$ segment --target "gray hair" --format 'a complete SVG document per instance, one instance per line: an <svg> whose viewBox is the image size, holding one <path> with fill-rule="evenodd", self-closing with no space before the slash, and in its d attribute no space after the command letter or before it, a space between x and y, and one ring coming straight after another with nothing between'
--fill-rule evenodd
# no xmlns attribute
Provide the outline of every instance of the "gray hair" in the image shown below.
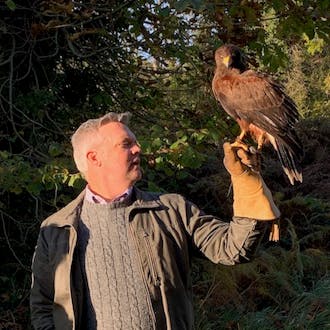
<svg viewBox="0 0 330 330"><path fill-rule="evenodd" d="M89 148L94 144L102 141L102 137L99 133L99 128L111 122L119 122L128 125L131 114L128 112L122 113L118 113L110 112L99 118L93 119L88 120L82 124L80 126L71 137L71 142L73 149L73 157L77 168L83 175L87 170L87 164L86 153Z"/></svg>

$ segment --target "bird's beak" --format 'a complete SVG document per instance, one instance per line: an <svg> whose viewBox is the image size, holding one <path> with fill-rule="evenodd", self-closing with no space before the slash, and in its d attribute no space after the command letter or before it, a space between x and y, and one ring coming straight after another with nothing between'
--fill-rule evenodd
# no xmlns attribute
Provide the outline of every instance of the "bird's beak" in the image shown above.
<svg viewBox="0 0 330 330"><path fill-rule="evenodd" d="M224 56L223 63L224 65L228 68L231 62L231 56L226 56L225 58Z"/></svg>

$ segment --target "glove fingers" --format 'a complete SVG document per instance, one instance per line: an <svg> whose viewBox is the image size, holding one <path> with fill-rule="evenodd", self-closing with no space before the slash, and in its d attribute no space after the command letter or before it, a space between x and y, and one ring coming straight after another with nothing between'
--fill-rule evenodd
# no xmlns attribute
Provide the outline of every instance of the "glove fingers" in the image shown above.
<svg viewBox="0 0 330 330"><path fill-rule="evenodd" d="M231 147L230 143L227 142L223 144L224 153L224 157L225 156L223 161L224 165L229 173L232 175L239 175L244 172L241 161L240 160L233 148Z"/></svg>
<svg viewBox="0 0 330 330"><path fill-rule="evenodd" d="M234 153L232 148L230 144L231 143L226 142L223 144L223 148L225 157L226 158L231 161L235 161L236 160L235 153Z"/></svg>
<svg viewBox="0 0 330 330"><path fill-rule="evenodd" d="M237 156L240 158L241 162L245 164L246 165L250 165L252 161L250 155L244 150L240 148L237 151Z"/></svg>

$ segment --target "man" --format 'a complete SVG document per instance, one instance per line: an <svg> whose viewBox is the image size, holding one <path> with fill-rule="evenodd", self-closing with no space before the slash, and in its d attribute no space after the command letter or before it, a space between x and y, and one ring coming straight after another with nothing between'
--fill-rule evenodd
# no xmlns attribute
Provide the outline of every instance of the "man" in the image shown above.
<svg viewBox="0 0 330 330"><path fill-rule="evenodd" d="M175 329L180 330L193 328L193 309L191 292L190 264L194 249L198 250L213 262L230 265L249 260L260 236L256 220L271 220L279 217L279 212L273 202L270 192L259 175L249 169L250 156L242 150L235 152L228 143L224 144L225 157L224 164L231 176L234 196L233 209L235 213L231 222L224 222L213 216L206 215L193 204L178 194L161 194L144 192L133 186L141 178L140 159L141 149L134 135L128 127L128 114L109 113L101 118L90 120L81 125L72 137L73 154L77 167L88 183L84 191L72 202L42 223L32 265L33 278L31 293L31 307L32 323L36 329Z"/></svg>

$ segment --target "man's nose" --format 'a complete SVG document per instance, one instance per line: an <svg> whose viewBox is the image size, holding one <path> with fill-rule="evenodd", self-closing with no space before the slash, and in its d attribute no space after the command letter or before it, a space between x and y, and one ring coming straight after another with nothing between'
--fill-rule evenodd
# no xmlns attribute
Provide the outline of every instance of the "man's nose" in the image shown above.
<svg viewBox="0 0 330 330"><path fill-rule="evenodd" d="M139 143L137 142L133 145L132 149L132 153L134 154L142 152L141 151L141 147Z"/></svg>

